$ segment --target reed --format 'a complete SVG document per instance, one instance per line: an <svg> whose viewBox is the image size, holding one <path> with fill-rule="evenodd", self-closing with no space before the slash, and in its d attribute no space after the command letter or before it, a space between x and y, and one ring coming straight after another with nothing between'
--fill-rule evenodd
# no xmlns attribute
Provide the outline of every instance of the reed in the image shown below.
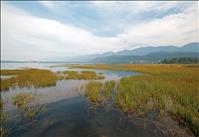
<svg viewBox="0 0 199 137"><path fill-rule="evenodd" d="M26 119L31 120L43 111L46 108L42 105L40 105L36 106L34 103L36 99L36 95L31 93L30 93L23 92L19 93L13 96L11 100L12 101L12 105L18 108L18 109L24 117Z"/></svg>
<svg viewBox="0 0 199 137"><path fill-rule="evenodd" d="M98 103L103 100L106 100L111 98L112 92L115 86L115 81L98 82L96 82L90 81L92 82L88 82L85 87L85 95L91 102Z"/></svg>
<svg viewBox="0 0 199 137"><path fill-rule="evenodd" d="M163 115L168 113L175 117L179 120L184 121L185 125L191 129L197 137L199 134L199 85L198 87L199 79L199 71L197 67L193 67L185 65L176 65L167 66L157 65L156 67L150 66L148 70L145 68L140 68L143 72L147 72L148 74L138 76L122 78L117 88L116 92L115 101L121 108L125 112L136 112L142 114L148 111L152 111L156 109L160 110L161 114Z"/></svg>
<svg viewBox="0 0 199 137"><path fill-rule="evenodd" d="M111 80L109 81L107 81L103 83L102 92L101 94L103 99L110 99L114 88L115 86L115 81Z"/></svg>
<svg viewBox="0 0 199 137"><path fill-rule="evenodd" d="M0 129L0 137L4 137L6 132L6 130L4 126L6 118L5 120L4 104L2 100L0 100L0 109L1 113L0 118L0 126L1 124Z"/></svg>
<svg viewBox="0 0 199 137"><path fill-rule="evenodd" d="M94 65L80 66L76 65L71 67L79 68L94 69L122 70L127 71L133 71L142 72L144 75L126 77L121 79L117 87L116 94L114 98L116 104L125 112L135 112L139 114L143 114L149 111L152 111L156 109L160 110L160 114L163 116L167 114L171 115L180 121L183 121L187 127L189 127L196 136L199 136L199 65L186 65L177 64L179 65L167 64L111 64L107 65L101 64L103 65ZM120 67L114 67L116 66L122 66Z"/></svg>
<svg viewBox="0 0 199 137"><path fill-rule="evenodd" d="M98 103L100 100L100 94L102 86L102 83L100 82L94 82L93 81L89 82L87 85L86 83L85 90L85 95L91 102Z"/></svg>
<svg viewBox="0 0 199 137"><path fill-rule="evenodd" d="M21 87L27 87L31 86L38 87L52 86L56 84L56 82L58 79L57 75L49 70L33 69L25 69L23 70L1 70L1 75L15 75L15 77L12 77L8 79L1 79L1 88L0 86L1 91L4 91L9 89L10 88L15 88L16 86Z"/></svg>

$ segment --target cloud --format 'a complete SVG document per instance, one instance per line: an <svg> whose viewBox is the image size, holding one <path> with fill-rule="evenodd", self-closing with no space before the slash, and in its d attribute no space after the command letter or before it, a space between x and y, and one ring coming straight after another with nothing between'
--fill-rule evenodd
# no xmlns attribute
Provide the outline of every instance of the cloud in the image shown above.
<svg viewBox="0 0 199 137"><path fill-rule="evenodd" d="M124 39L126 39L132 44L137 42L138 40L140 44L145 45L182 45L190 42L197 41L198 41L199 36L198 35L199 29L198 25L199 21L198 15L198 7L194 5L190 7L182 13L174 14L165 17L160 19L156 19L145 23L142 23L138 25L130 27L123 33L125 34L122 34L118 35Z"/></svg>
<svg viewBox="0 0 199 137"><path fill-rule="evenodd" d="M194 41L198 41L198 21L198 6L193 3L185 9L182 12L165 16L161 18L155 19L148 21L138 23L132 26L130 21L128 25L122 26L122 33L116 35L111 37L98 36L93 33L92 30L86 29L81 28L66 24L56 20L38 17L9 5L5 3L2 3L1 14L1 29L2 38L1 43L2 47L1 52L1 59L6 60L41 60L48 59L63 58L67 61L67 57L87 54L100 53L108 51L116 51L124 49L128 49L137 47L141 46L154 45L174 45L172 44L181 45ZM55 5L45 4L45 6L51 8ZM116 21L114 25L115 26L119 25ZM151 6L147 5L152 8L154 7L153 3ZM142 8L137 8L141 11Z"/></svg>
<svg viewBox="0 0 199 137"><path fill-rule="evenodd" d="M34 59L39 59L46 58L57 55L64 56L72 56L97 52L104 52L107 50L111 50L116 49L119 47L114 45L119 41L118 38L103 38L93 35L90 31L75 27L64 24L55 20L46 19L33 16L23 11L14 8L10 6L6 6L4 5L1 12L2 14L2 59L24 59L28 60L33 58ZM107 44L110 45L107 48Z"/></svg>

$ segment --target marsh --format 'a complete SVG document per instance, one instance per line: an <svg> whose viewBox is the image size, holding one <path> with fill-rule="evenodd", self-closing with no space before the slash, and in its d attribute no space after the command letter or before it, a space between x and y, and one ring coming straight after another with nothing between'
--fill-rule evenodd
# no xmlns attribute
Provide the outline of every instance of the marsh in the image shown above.
<svg viewBox="0 0 199 137"><path fill-rule="evenodd" d="M1 95L0 106L1 113L0 120L0 137L199 137L199 32L198 19L199 11L199 1L61 1L41 1L1 1L1 42L0 91Z"/></svg>
<svg viewBox="0 0 199 137"><path fill-rule="evenodd" d="M29 137L40 136L69 136L73 137L90 136L94 136L98 137L107 136L121 137L123 136L150 137L183 136L194 136L191 130L187 132L188 123L185 122L183 127L179 125L178 120L172 118L163 107L165 102L156 102L159 100L152 100L158 97L164 97L152 92L153 90L147 89L147 79L151 80L150 76L144 77L144 73L149 71L152 72L149 68L153 67L157 70L162 66L153 66L145 65L145 71L143 71L143 65L130 66L128 65L104 65L103 69L94 65L86 66L81 65L66 67L57 67L45 66L48 64L39 64L46 69L32 68L15 68L7 71L3 70L1 74L6 75L10 74L21 75L20 73L26 73L31 70L29 73L34 73L34 77L44 76L42 71L54 74L50 78L55 76L59 77L61 74L69 74L73 76L66 79L62 79L56 78L54 85L45 84L41 86L34 85L34 81L31 85L16 86L8 89L1 92L4 108L4 113L6 114L4 127L7 132L5 132L5 136L31 136ZM45 105L45 111L37 115L31 122L24 119L16 107L11 104L11 98L19 93L25 93L37 95L33 105ZM81 72L88 74L89 80L84 76L83 78L76 74L81 74ZM141 96L134 91L139 89L143 92ZM150 101L148 105L140 104L146 100ZM176 66L163 66L170 68L175 70ZM182 66L184 68L189 72L190 67ZM154 88L158 89L157 85L149 84ZM195 129L197 135L197 127L190 127L190 129ZM103 76L103 78L96 79L98 75ZM42 73L36 73L32 71L36 69L36 72L41 71ZM26 80L30 80L30 76L29 74ZM23 74L23 80L27 76ZM141 80L143 84L137 83ZM163 126L166 122L168 126ZM49 75L45 75L47 79ZM125 94L122 90L126 90ZM162 82L166 84L168 82ZM133 90L129 88L135 88ZM155 79L152 77L154 82ZM138 104L142 106L137 106Z"/></svg>

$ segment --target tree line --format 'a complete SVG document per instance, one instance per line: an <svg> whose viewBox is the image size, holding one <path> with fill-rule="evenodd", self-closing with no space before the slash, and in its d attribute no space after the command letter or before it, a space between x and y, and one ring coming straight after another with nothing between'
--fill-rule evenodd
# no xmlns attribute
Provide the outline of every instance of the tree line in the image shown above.
<svg viewBox="0 0 199 137"><path fill-rule="evenodd" d="M177 58L166 58L162 60L161 61L162 64L199 64L199 57L195 58L189 57L179 57Z"/></svg>

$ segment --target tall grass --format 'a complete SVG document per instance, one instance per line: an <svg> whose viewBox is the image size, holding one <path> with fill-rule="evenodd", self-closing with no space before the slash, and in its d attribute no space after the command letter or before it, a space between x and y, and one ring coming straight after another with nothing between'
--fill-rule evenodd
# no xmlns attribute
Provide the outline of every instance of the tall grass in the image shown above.
<svg viewBox="0 0 199 137"><path fill-rule="evenodd" d="M33 69L26 69L24 70L1 70L1 75L15 75L15 77L12 77L8 79L1 79L1 88L0 86L1 91L3 91L7 90L11 87L13 88L17 86L21 87L25 87L32 86L32 85L36 87L40 87L51 86L55 85L58 78L57 79L57 75L49 70Z"/></svg>
<svg viewBox="0 0 199 137"><path fill-rule="evenodd" d="M14 75L14 77L11 77L7 79L1 79L0 91L5 91L10 89L8 88L13 88L17 87L17 86L21 88L24 87L28 87L33 86L37 88L38 87L54 86L55 85L57 80L62 79L67 79L65 80L72 79L76 79L83 80L81 79L87 80L104 79L104 76L102 75L97 75L95 72L91 71L83 71L79 72L75 71L63 71L56 73L53 72L49 70L37 69L27 69L19 70L21 69L17 69L15 70L1 70L1 75L4 76L10 76Z"/></svg>
<svg viewBox="0 0 199 137"><path fill-rule="evenodd" d="M144 72L147 71L148 75L137 76L133 77L129 77L121 79L116 91L115 102L120 106L122 110L126 112L133 111L140 113L142 113L156 109L160 110L161 114L165 114L168 113L174 116L179 120L183 120L187 127L191 129L197 137L199 134L199 71L197 67L190 67L178 65L165 66L159 65L161 66L152 66L154 69L140 69Z"/></svg>
<svg viewBox="0 0 199 137"><path fill-rule="evenodd" d="M184 121L185 125L190 128L195 135L199 137L199 65L187 65L155 64L151 65L139 64L113 64L109 65L104 65L72 66L76 68L97 69L119 70L130 71L136 71L145 73L139 76L133 76L122 78L119 83L117 87L115 98L115 103L125 112L135 112L140 114L144 114L145 112L152 111L156 109L160 110L160 114L163 115L169 114L181 121ZM112 67L114 66L124 66L122 67Z"/></svg>
<svg viewBox="0 0 199 137"><path fill-rule="evenodd" d="M96 103L97 101L97 103L101 101L102 100L106 100L111 98L111 96L113 89L115 85L115 81L107 81L103 83L104 82L96 82L90 81L92 82L87 83L85 87L85 96L89 98L88 99L92 102Z"/></svg>
<svg viewBox="0 0 199 137"><path fill-rule="evenodd" d="M36 101L36 97L35 95L31 93L30 93L23 92L19 93L13 96L11 100L12 101L12 105L17 107L18 109L24 117L26 119L31 120L43 111L46 108L42 105L37 105L39 106L34 105L35 99Z"/></svg>
<svg viewBox="0 0 199 137"><path fill-rule="evenodd" d="M108 81L104 83L102 88L102 92L101 95L102 93L102 98L106 99L110 99L114 88L115 86L115 81L111 80L112 81Z"/></svg>
<svg viewBox="0 0 199 137"><path fill-rule="evenodd" d="M2 100L0 100L0 112L1 110L0 119L0 137L3 137L4 136L6 132L4 127L5 121L5 117L4 108L4 104Z"/></svg>
<svg viewBox="0 0 199 137"><path fill-rule="evenodd" d="M85 96L89 98L88 99L92 102L96 103L100 101L100 95L102 84L101 82L91 82L93 81L89 82L90 83L86 84L85 89Z"/></svg>

